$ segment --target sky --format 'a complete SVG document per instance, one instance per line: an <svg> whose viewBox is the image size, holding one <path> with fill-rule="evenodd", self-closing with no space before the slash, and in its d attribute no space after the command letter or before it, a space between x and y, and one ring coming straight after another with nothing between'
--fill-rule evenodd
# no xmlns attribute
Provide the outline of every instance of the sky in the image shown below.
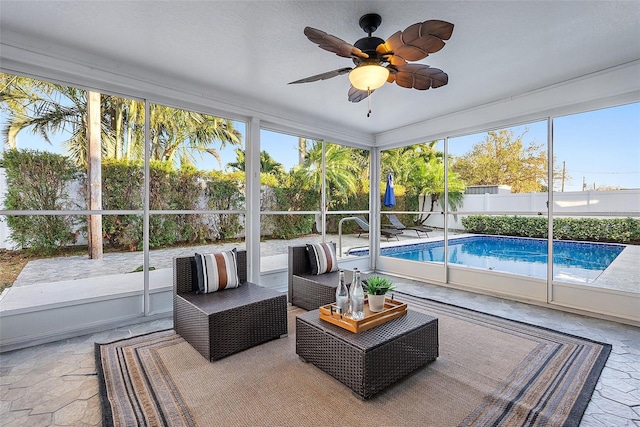
<svg viewBox="0 0 640 427"><path fill-rule="evenodd" d="M565 161L566 172L565 191L582 191L584 182L587 190L604 186L626 188L640 188L640 102L617 107L555 118L553 122L554 134L553 144L555 162L560 168ZM525 145L531 142L547 146L547 122L543 121L510 127L516 137L524 133L523 141ZM449 154L459 156L469 151L474 144L483 140L486 133L481 133L449 139Z"/></svg>
<svg viewBox="0 0 640 427"><path fill-rule="evenodd" d="M556 118L554 120L554 153L556 162L560 167L564 161L568 178L565 182L565 191L580 191L584 188L604 187L640 188L640 102L622 106ZM261 130L261 150L265 150L288 171L297 164L298 158L297 149L298 137L265 130ZM511 127L515 136L523 134L525 145L532 141L543 146L547 144L547 125L545 121ZM484 140L485 133L449 138L449 153L459 157L469 151L474 144ZM202 169L225 169L227 163L236 161L235 146L229 145L223 149L218 149L222 162L222 168L213 157L198 161L197 166ZM60 144L54 142L54 147L42 142L30 132L22 131L18 137L18 147L62 152ZM244 136L246 127L244 123L238 123L237 128ZM6 115L0 112L0 123L3 128L6 121ZM63 141L63 136L59 135L53 141ZM442 142L438 147L442 151L444 146Z"/></svg>

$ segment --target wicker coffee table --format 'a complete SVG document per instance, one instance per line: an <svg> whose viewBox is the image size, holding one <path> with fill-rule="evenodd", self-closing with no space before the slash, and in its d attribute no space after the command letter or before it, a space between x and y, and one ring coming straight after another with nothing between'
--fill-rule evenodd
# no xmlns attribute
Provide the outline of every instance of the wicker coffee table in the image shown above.
<svg viewBox="0 0 640 427"><path fill-rule="evenodd" d="M296 352L303 361L312 363L347 386L361 399L367 399L422 366L438 357L438 319L427 315L410 310L403 316L357 334L320 319L318 310L314 310L296 316Z"/></svg>

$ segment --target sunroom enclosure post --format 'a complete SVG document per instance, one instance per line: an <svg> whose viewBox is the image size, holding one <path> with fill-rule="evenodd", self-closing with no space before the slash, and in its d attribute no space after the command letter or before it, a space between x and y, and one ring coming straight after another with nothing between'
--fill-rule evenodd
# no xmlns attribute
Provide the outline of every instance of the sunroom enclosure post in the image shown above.
<svg viewBox="0 0 640 427"><path fill-rule="evenodd" d="M322 242L326 242L326 226L327 204L327 199L326 164L326 143L323 139L321 142L321 152L322 150L321 159L321 168L322 172L321 187L321 195L320 224L321 230Z"/></svg>
<svg viewBox="0 0 640 427"><path fill-rule="evenodd" d="M371 232L369 233L370 259L369 261L371 269L375 270L377 263L377 259L380 254L380 218L381 214L380 193L380 185L381 149L375 146L370 152L370 172L369 205L370 217L369 219Z"/></svg>
<svg viewBox="0 0 640 427"><path fill-rule="evenodd" d="M87 152L88 156L87 163L88 187L87 191L89 196L88 200L89 204L88 209L91 211L102 211L102 185L101 162L102 153L101 146L101 93L93 91L87 91L87 111L86 128L88 149ZM88 221L87 231L89 255L89 259L103 259L102 224L102 215L98 215L92 214L87 217Z"/></svg>
<svg viewBox="0 0 640 427"><path fill-rule="evenodd" d="M445 284L449 283L448 258L448 250L449 252L448 244L449 234L448 236L450 208L449 203L449 179L448 181L449 173L449 137L444 137L444 174L443 209L444 216L443 219L443 252L444 250L443 259L443 265L444 269L443 271L444 277L443 279Z"/></svg>
<svg viewBox="0 0 640 427"><path fill-rule="evenodd" d="M550 116L547 120L547 172L548 176L547 195L547 214L548 232L547 243L548 247L547 254L547 288L546 297L547 303L552 303L553 299L553 222L553 148L553 120Z"/></svg>
<svg viewBox="0 0 640 427"><path fill-rule="evenodd" d="M260 132L260 119L253 117L249 120L245 144L245 177L246 189L245 222L245 242L248 258L248 280L253 283L260 284L260 234L261 230L260 221L260 153L261 149Z"/></svg>
<svg viewBox="0 0 640 427"><path fill-rule="evenodd" d="M150 160L151 136L150 123L150 103L148 99L145 99L144 104L144 176L143 223L143 273L144 289L143 293L144 309L144 316L149 316L150 312L150 296L149 292L150 286L149 268L150 264L149 257L150 243L150 211L150 168L149 164Z"/></svg>

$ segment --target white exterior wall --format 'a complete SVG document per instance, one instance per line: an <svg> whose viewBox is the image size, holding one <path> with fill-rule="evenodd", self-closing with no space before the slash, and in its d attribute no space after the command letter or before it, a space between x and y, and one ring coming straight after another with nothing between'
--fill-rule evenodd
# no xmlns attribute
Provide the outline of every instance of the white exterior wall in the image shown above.
<svg viewBox="0 0 640 427"><path fill-rule="evenodd" d="M598 216L605 214L609 217L628 217L631 213L640 214L640 188L630 190L567 192L554 192L553 196L554 200L553 212L558 214L567 213ZM533 215L531 214L547 215L547 209L546 205L548 198L547 193L519 193L515 194L498 194L464 195L462 207L458 208L460 212L469 212L471 214L494 214L498 215L523 214ZM426 221L426 225L441 228L444 224L442 215L433 215ZM461 213L455 221L453 217L449 218L449 229L464 229L461 223Z"/></svg>
<svg viewBox="0 0 640 427"><path fill-rule="evenodd" d="M10 240L9 235L9 230L6 221L6 217L0 215L0 249L8 248L12 248L15 246L13 241ZM6 177L6 173L4 168L0 168L0 211L5 210L4 206L5 196L7 190Z"/></svg>

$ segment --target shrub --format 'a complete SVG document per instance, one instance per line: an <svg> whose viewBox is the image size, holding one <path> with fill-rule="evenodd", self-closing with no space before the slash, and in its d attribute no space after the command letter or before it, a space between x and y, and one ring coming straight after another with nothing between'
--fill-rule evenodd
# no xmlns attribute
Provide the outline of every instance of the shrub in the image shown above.
<svg viewBox="0 0 640 427"><path fill-rule="evenodd" d="M564 217L553 219L553 239L564 240L612 242L630 244L640 244L640 220L632 218L608 218L604 219L594 218L569 218ZM548 234L548 222L546 217L493 216L485 215L472 215L461 219L466 231L474 233L542 238L546 238Z"/></svg>
<svg viewBox="0 0 640 427"><path fill-rule="evenodd" d="M226 175L219 172L214 172L209 175L209 179L206 182L205 194L208 208L212 210L240 210L244 208L245 198L243 190L244 182L244 173L226 174ZM237 237L243 229L242 225L237 214L218 213L214 215L214 222L211 230L215 237L221 239L228 239Z"/></svg>
<svg viewBox="0 0 640 427"><path fill-rule="evenodd" d="M103 159L102 164L102 206L104 210L138 210L143 209L144 171L142 162L125 160ZM137 249L142 241L143 221L141 215L103 215L102 219L103 233L109 244L116 247L123 246L133 250Z"/></svg>
<svg viewBox="0 0 640 427"><path fill-rule="evenodd" d="M52 153L29 150L12 150L4 151L1 166L5 168L8 188L5 201L5 208L9 210L68 210L72 208L73 202L69 194L69 184L76 179L78 172L72 162L64 156ZM68 215L31 215L27 216L7 216L7 222L11 230L10 237L22 248L30 248L33 252L48 254L63 246L74 243L76 239L74 219Z"/></svg>
<svg viewBox="0 0 640 427"><path fill-rule="evenodd" d="M315 215L311 214L293 214L263 216L262 226L263 230L270 230L272 236L276 238L289 239L302 235L311 233L315 219ZM271 189L274 198L274 202L270 209L276 211L310 211L317 210L319 205L319 195L314 191L295 188L283 188L275 187Z"/></svg>

